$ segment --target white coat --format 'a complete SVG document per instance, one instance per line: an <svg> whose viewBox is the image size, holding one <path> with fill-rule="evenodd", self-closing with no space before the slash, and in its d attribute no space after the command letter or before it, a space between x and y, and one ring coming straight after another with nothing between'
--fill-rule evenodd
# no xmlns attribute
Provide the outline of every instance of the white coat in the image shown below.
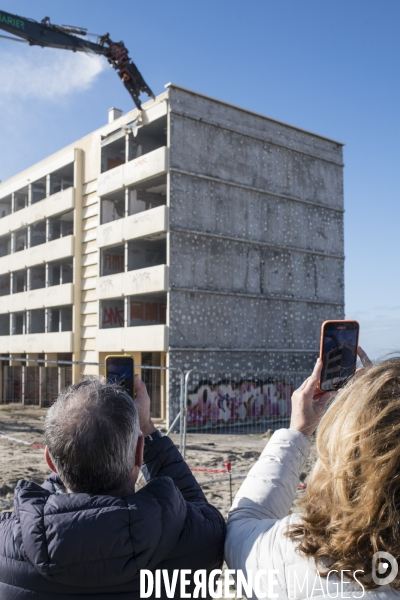
<svg viewBox="0 0 400 600"><path fill-rule="evenodd" d="M289 513L310 448L310 440L299 431L288 429L281 429L274 433L257 462L250 471L235 498L229 514L225 547L225 559L229 569L236 571L241 570L247 583L252 582L252 589L251 593L242 592L249 598L270 598L302 600L306 598L320 599L325 598L363 598L367 600L399 600L400 595L390 588L389 583L374 590L366 590L360 585L346 579L346 573L340 574L338 580L334 573L326 578L320 577L313 560L300 556L296 551L296 544L283 535L287 526L299 519L299 515Z"/></svg>

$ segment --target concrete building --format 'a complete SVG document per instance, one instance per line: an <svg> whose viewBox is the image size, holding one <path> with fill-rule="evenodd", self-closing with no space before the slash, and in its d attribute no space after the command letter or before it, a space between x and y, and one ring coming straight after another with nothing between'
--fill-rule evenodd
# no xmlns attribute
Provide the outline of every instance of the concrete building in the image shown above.
<svg viewBox="0 0 400 600"><path fill-rule="evenodd" d="M173 85L168 85L165 94L124 115L115 109L110 111L108 124L0 185L0 353L10 357L9 367L16 356L72 359L76 361L102 362L106 354L123 351L134 355L136 364L171 365L182 368L299 370L311 368L317 350L321 321L344 317L342 144ZM153 384L160 389L154 415L170 418L177 408L175 401L165 406L164 397L172 380L160 378ZM83 373L97 372L96 366L76 366L68 377L77 380Z"/></svg>

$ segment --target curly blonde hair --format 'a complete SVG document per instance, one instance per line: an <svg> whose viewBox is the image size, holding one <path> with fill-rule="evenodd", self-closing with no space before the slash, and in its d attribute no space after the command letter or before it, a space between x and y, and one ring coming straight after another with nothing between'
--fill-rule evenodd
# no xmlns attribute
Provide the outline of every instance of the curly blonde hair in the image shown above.
<svg viewBox="0 0 400 600"><path fill-rule="evenodd" d="M341 390L324 415L317 432L317 445L318 459L311 473L305 494L300 504L302 521L289 527L286 535L298 544L297 550L301 555L313 558L321 575L326 576L330 570L350 570L354 580L354 571L362 570L365 574L356 573L356 577L367 590L379 587L371 578L373 554L378 551L387 551L399 560L400 554L400 358L393 358L365 369L360 376L356 377ZM391 584L391 588L400 589L400 572Z"/></svg>

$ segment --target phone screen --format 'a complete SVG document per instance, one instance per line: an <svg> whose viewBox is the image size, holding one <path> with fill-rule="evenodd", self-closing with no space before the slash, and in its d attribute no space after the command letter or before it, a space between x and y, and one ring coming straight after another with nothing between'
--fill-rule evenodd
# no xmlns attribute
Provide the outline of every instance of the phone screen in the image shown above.
<svg viewBox="0 0 400 600"><path fill-rule="evenodd" d="M346 383L346 381L354 375L357 361L357 353L359 326L357 322L353 321L346 322L332 321L324 324L322 334L322 359L323 363L320 384L321 391L330 391L337 390Z"/></svg>
<svg viewBox="0 0 400 600"><path fill-rule="evenodd" d="M106 358L106 380L111 383L116 383L122 387L124 387L131 397L133 398L133 387L134 371L133 358L128 356L111 356Z"/></svg>

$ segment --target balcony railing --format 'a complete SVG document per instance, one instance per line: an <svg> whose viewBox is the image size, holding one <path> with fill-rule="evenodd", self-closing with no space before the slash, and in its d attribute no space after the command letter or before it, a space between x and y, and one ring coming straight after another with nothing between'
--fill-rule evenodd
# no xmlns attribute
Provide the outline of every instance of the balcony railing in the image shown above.
<svg viewBox="0 0 400 600"><path fill-rule="evenodd" d="M8 215L0 219L0 236L22 228L67 211L74 209L75 205L75 190L72 186L66 189L50 196L23 209Z"/></svg>
<svg viewBox="0 0 400 600"><path fill-rule="evenodd" d="M97 231L97 244L99 248L113 245L125 241L131 240L137 238L151 236L168 231L168 208L165 206L160 206L133 215L100 225Z"/></svg>
<svg viewBox="0 0 400 600"><path fill-rule="evenodd" d="M104 299L121 297L134 295L168 291L168 268L165 264L155 266L102 277L98 278L98 299ZM0 296L0 304L2 299Z"/></svg>
<svg viewBox="0 0 400 600"><path fill-rule="evenodd" d="M119 352L138 351L145 352L168 351L168 327L165 325L150 325L148 326L126 327L107 329L98 329L96 337L96 350L99 352Z"/></svg>
<svg viewBox="0 0 400 600"><path fill-rule="evenodd" d="M72 234L43 244L4 256L0 258L0 273L3 273L20 270L46 262L51 261L61 260L65 258L74 256L74 244L75 238Z"/></svg>
<svg viewBox="0 0 400 600"><path fill-rule="evenodd" d="M68 353L73 352L73 332L56 332L54 333L32 334L27 334L4 336L0 336L0 345L2 353L57 353L63 352Z"/></svg>
<svg viewBox="0 0 400 600"><path fill-rule="evenodd" d="M67 284L52 286L24 292L16 293L9 295L0 297L0 314L11 312L17 312L57 306L73 304L74 284Z"/></svg>
<svg viewBox="0 0 400 600"><path fill-rule="evenodd" d="M154 177L166 173L168 169L168 148L164 146L112 169L101 174L98 179L97 191L98 196L104 196L117 190Z"/></svg>

